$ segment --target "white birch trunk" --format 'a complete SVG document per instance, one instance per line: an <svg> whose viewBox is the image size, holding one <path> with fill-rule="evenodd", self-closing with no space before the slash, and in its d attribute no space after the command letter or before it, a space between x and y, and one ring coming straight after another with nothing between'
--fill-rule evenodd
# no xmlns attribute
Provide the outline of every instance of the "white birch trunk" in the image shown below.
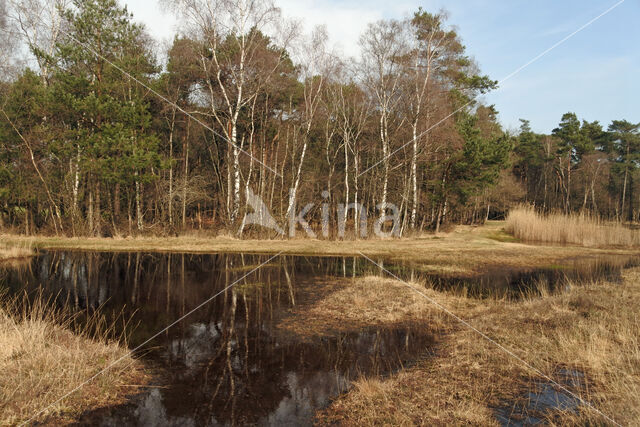
<svg viewBox="0 0 640 427"><path fill-rule="evenodd" d="M80 156L81 154L79 144L77 147L77 154L75 164L75 168L73 192L73 213L76 217L78 210L78 196L79 192L80 162Z"/></svg>
<svg viewBox="0 0 640 427"><path fill-rule="evenodd" d="M413 125L413 148L411 170L412 199L412 203L411 220L410 225L411 229L415 229L417 213L418 196L417 185L417 154L418 150L417 127L417 119Z"/></svg>
<svg viewBox="0 0 640 427"><path fill-rule="evenodd" d="M138 178L140 173L137 171L135 173L136 178L135 187L136 208L137 226L138 231L142 231L143 227L142 211L141 200L141 186Z"/></svg>

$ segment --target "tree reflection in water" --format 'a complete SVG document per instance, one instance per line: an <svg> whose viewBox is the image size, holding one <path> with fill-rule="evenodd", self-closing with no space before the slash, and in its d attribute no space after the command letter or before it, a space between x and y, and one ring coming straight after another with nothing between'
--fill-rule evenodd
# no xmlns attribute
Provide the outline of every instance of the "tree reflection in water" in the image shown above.
<svg viewBox="0 0 640 427"><path fill-rule="evenodd" d="M274 325L294 306L302 294L306 300L314 296L314 278L330 276L353 276L369 272L372 267L366 261L350 258L284 257L270 262L179 323L149 345L144 357L163 374L158 383L163 387L150 389L135 397L132 404L101 410L85 416L86 423L109 425L136 424L144 425L309 424L317 409L327 406L332 398L345 391L352 380L361 375L384 375L397 370L424 354L432 343L431 338L412 329L369 330L305 340L279 332ZM13 291L34 290L40 285L49 294L81 311L91 311L99 307L108 316L122 315L133 320L128 341L132 349L268 259L265 255L211 255L123 253L49 252L35 259L30 268L8 273L5 282Z"/></svg>

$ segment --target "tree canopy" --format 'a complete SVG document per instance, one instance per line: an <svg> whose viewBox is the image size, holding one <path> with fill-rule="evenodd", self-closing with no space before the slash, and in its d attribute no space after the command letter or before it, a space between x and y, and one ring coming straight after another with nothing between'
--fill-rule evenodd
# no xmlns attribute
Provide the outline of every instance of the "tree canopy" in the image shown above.
<svg viewBox="0 0 640 427"><path fill-rule="evenodd" d="M382 215L391 204L397 207L400 234L438 228L449 222L475 223L503 214L508 207L526 201L544 210L587 210L607 218L639 220L638 169L640 162L640 124L618 119L605 128L598 122L581 121L575 113L564 114L551 135L536 134L525 119L515 135L501 128L496 108L478 101L477 96L495 89L498 83L482 73L470 57L458 32L447 23L446 12L431 13L421 8L406 20L385 20L371 24L361 38L362 57L353 62L333 53L322 28L305 37L298 26L286 22L271 1L211 0L182 0L170 4L181 21L182 32L163 50L116 0L38 0L45 7L31 12L18 1L10 3L17 10L0 12L0 34L12 33L25 49L3 49L2 62L13 66L0 69L0 225L28 233L45 232L74 235L116 235L173 232L194 228L245 234L270 232L243 223L251 194L259 197L281 225L308 202L327 201L334 226L348 219L354 223L353 237L359 236L357 217ZM318 223L324 213L316 207L307 213L307 222ZM18 57L26 52L32 56L25 61Z"/></svg>

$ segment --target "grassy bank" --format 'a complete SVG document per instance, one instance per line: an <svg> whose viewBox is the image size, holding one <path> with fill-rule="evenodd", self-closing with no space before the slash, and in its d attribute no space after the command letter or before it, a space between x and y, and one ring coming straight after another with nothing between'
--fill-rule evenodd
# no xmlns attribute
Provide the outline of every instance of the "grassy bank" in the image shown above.
<svg viewBox="0 0 640 427"><path fill-rule="evenodd" d="M414 367L385 379L361 378L351 391L337 399L319 418L319 424L366 425L464 424L498 425L493 408L525 406L529 390L533 391L544 379L469 329L463 326L398 281L370 277L343 281L312 306L299 306L281 326L284 330L307 334L321 334L331 331L373 325L419 324L439 337L434 357L424 360ZM584 385L571 390L623 425L637 425L640 417L640 320L637 315L637 303L640 299L640 269L625 272L623 284L601 283L571 288L567 293L517 302L498 300L476 300L434 291L415 284L432 298L448 308L544 373L560 382L562 369L574 369L584 373ZM544 415L551 424L598 425L609 423L594 411L583 408L576 413L551 413Z"/></svg>
<svg viewBox="0 0 640 427"><path fill-rule="evenodd" d="M21 240L12 244L7 244L4 240L0 240L0 258L0 262L26 258L33 256L35 253L30 240Z"/></svg>
<svg viewBox="0 0 640 427"><path fill-rule="evenodd" d="M372 257L421 263L427 268L440 272L455 268L457 272L470 272L490 266L521 267L540 267L556 263L559 259L608 253L628 253L633 250L530 245L519 243L503 230L505 222L491 222L482 227L458 226L453 232L436 235L428 234L408 238L384 240L379 239L334 241L307 239L275 240L242 240L223 237L211 237L197 234L173 238L147 237L119 239L105 238L67 238L38 236L26 237L15 235L1 235L0 240L13 245L21 245L31 241L35 249L52 249L131 252L141 251L158 252L275 254L279 252L290 255L329 256L360 256L360 252Z"/></svg>
<svg viewBox="0 0 640 427"><path fill-rule="evenodd" d="M15 425L25 422L55 424L72 422L83 412L104 406L123 402L126 395L135 390L131 385L143 384L146 380L141 364L129 356L125 347L106 339L108 330L100 325L100 320L96 316L83 331L70 332L75 317L40 298L36 303L27 304L23 301L1 297L0 302L0 390L0 425ZM59 399L120 358L124 358L120 363L59 403Z"/></svg>
<svg viewBox="0 0 640 427"><path fill-rule="evenodd" d="M572 244L590 247L640 247L640 231L632 230L620 224L612 223L606 223L596 218L579 214L572 214L568 215L557 213L545 215L538 213L531 207L521 207L510 212L507 218L505 229L519 239L530 242L543 242L559 244Z"/></svg>

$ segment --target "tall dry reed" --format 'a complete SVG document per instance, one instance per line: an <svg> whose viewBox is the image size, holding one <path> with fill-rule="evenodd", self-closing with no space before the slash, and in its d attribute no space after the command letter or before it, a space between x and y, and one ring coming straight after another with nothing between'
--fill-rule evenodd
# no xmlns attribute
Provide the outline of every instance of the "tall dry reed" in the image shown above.
<svg viewBox="0 0 640 427"><path fill-rule="evenodd" d="M523 206L510 211L507 217L506 228L507 232L524 241L535 242L545 242L559 244L573 244L591 247L600 247L617 246L630 247L640 245L640 232L633 230L618 223L606 223L595 217L584 214L572 214L566 215L561 213L541 214L535 211L533 207Z"/></svg>

